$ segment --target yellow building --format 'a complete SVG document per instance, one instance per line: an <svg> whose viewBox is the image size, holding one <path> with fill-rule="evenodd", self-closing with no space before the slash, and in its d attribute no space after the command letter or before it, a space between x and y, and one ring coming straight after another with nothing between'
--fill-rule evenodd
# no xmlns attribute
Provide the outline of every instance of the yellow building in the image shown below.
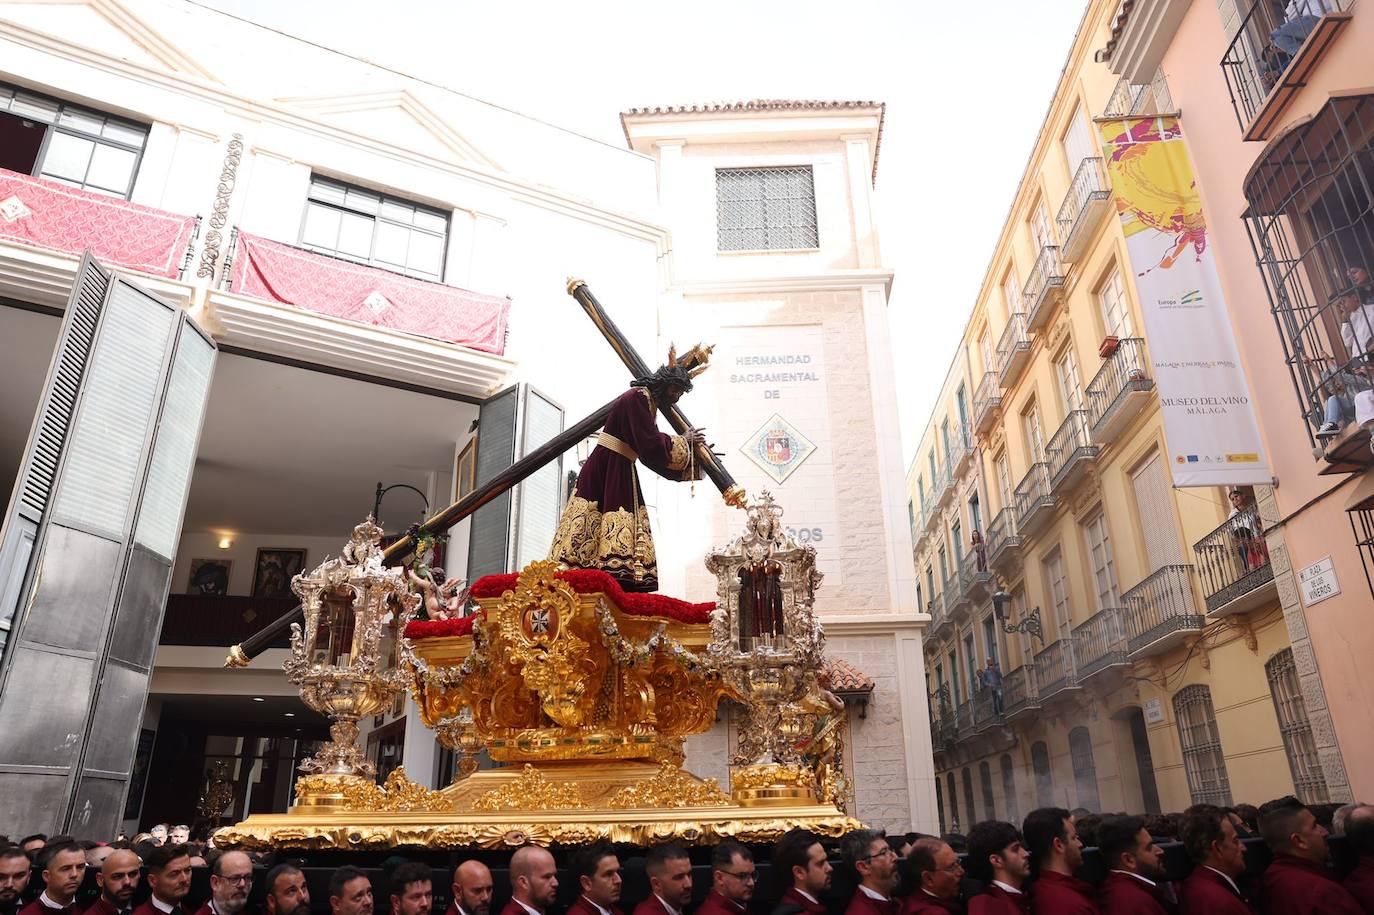
<svg viewBox="0 0 1374 915"><path fill-rule="evenodd" d="M1273 525L1254 506L1274 504L1266 487L1241 491L1236 513L1224 488L1174 489L1131 268L1101 155L1095 118L1170 110L1169 93L1162 74L1148 87L1120 83L1093 55L1108 40L1119 0L1093 0L1085 15L908 478L920 604L932 615L925 645L940 809L947 831L993 817L1017 822L1034 807L1050 805L1099 811L1171 812L1197 802L1256 803L1294 792L1311 802L1328 800L1264 541L1247 535ZM996 659L1003 680L1000 693L979 682L988 657Z"/></svg>

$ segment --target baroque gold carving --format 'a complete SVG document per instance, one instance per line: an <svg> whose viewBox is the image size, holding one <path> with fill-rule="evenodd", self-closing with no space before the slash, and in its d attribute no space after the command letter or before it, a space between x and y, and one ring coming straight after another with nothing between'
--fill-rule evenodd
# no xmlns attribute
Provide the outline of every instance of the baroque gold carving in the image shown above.
<svg viewBox="0 0 1374 915"><path fill-rule="evenodd" d="M519 778L501 787L490 791L478 797L472 804L474 810L488 812L504 810L546 810L583 809L587 807L576 784L566 782L552 783L538 769L526 763Z"/></svg>
<svg viewBox="0 0 1374 915"><path fill-rule="evenodd" d="M674 765L664 764L655 776L619 790L607 800L606 806L613 809L646 808L670 808L726 806L731 802L714 779L698 780Z"/></svg>

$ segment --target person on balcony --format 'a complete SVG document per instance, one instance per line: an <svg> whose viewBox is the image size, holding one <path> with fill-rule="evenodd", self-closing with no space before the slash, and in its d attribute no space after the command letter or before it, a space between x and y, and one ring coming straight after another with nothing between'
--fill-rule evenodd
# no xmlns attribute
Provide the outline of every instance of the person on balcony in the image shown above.
<svg viewBox="0 0 1374 915"><path fill-rule="evenodd" d="M1248 494L1243 489L1235 488L1228 495L1232 507L1228 517L1230 531L1240 563L1240 567L1246 572L1259 568L1268 560L1267 547L1263 538L1256 509Z"/></svg>
<svg viewBox="0 0 1374 915"><path fill-rule="evenodd" d="M1282 56L1283 68L1288 65L1301 47L1307 37L1317 25L1324 14L1335 11L1335 0L1289 0L1285 9L1285 21L1271 32L1271 42Z"/></svg>
<svg viewBox="0 0 1374 915"><path fill-rule="evenodd" d="M971 548L975 557L977 572L987 572L986 547L985 542L979 530L975 527L971 533Z"/></svg>
<svg viewBox="0 0 1374 915"><path fill-rule="evenodd" d="M978 685L991 693L994 714L1001 714L1003 710L1003 676L996 660L989 656L986 660L986 666L977 672Z"/></svg>

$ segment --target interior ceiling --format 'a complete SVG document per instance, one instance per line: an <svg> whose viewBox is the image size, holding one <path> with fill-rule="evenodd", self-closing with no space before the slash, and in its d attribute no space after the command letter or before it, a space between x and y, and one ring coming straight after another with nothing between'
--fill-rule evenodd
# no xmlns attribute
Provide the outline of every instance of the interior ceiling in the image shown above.
<svg viewBox="0 0 1374 915"><path fill-rule="evenodd" d="M343 537L372 510L376 484L409 484L425 492L430 471L437 473L436 502L446 504L456 441L463 440L477 408L465 403L235 355L221 354L218 358L184 524L184 532L233 531ZM400 489L387 496L382 517L383 525L394 529L418 518L420 499Z"/></svg>
<svg viewBox="0 0 1374 915"><path fill-rule="evenodd" d="M0 498L8 500L23 450L29 434L40 394L60 328L60 318L47 314L29 311L13 307L0 306L0 338L5 341L4 356L0 358L0 489Z"/></svg>
<svg viewBox="0 0 1374 915"><path fill-rule="evenodd" d="M265 696L260 703L250 696L218 695L157 695L163 701L159 721L222 721L236 726L251 725L268 725L306 730L328 728L328 719L311 710L298 697L284 696Z"/></svg>

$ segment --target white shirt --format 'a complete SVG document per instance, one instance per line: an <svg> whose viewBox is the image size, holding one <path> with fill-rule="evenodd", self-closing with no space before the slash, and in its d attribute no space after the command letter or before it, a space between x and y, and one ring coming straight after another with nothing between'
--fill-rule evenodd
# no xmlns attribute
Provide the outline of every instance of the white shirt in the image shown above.
<svg viewBox="0 0 1374 915"><path fill-rule="evenodd" d="M1138 874L1118 869L1111 869L1112 872L1124 874L1132 877L1152 887L1158 886L1155 882Z"/></svg>
<svg viewBox="0 0 1374 915"><path fill-rule="evenodd" d="M1006 892L1010 894L1021 895L1023 891L1002 882L994 879L992 883Z"/></svg>
<svg viewBox="0 0 1374 915"><path fill-rule="evenodd" d="M512 897L512 900L522 907L530 915L543 915L543 913L535 909L516 898Z"/></svg>
<svg viewBox="0 0 1374 915"><path fill-rule="evenodd" d="M1239 890L1233 879L1226 874L1210 866L1202 865L1222 877L1232 888L1238 896L1242 895Z"/></svg>
<svg viewBox="0 0 1374 915"><path fill-rule="evenodd" d="M163 902L156 895L152 895L148 898L151 903L158 911L169 914L176 910L177 906L173 904Z"/></svg>
<svg viewBox="0 0 1374 915"><path fill-rule="evenodd" d="M40 895L39 900L44 907L55 910L61 910L65 908L70 908L74 901L67 906L63 906L53 900L44 890Z"/></svg>
<svg viewBox="0 0 1374 915"><path fill-rule="evenodd" d="M1340 334L1347 351L1352 358L1363 354L1374 347L1374 304L1365 303L1358 306L1350 313L1349 318L1340 325Z"/></svg>
<svg viewBox="0 0 1374 915"><path fill-rule="evenodd" d="M888 897L882 895L863 884L859 884L859 889L868 897L877 900L886 902L891 901Z"/></svg>

